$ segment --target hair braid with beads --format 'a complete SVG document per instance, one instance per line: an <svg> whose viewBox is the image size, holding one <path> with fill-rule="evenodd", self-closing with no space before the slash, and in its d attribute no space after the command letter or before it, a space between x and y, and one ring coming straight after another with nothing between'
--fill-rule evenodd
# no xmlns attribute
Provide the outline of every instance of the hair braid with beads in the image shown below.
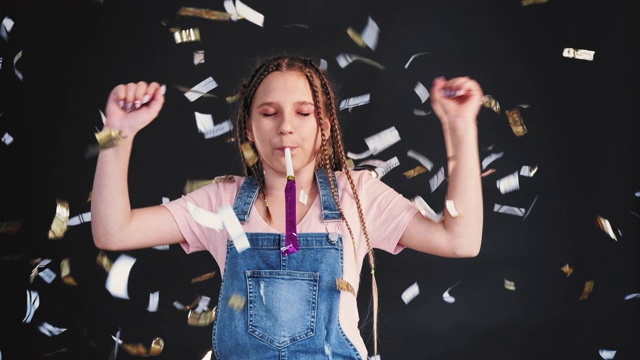
<svg viewBox="0 0 640 360"><path fill-rule="evenodd" d="M293 55L283 55L265 59L258 63L253 73L242 85L240 89L240 103L236 110L235 118L236 122L236 138L239 150L241 145L249 142L253 151L257 154L257 149L253 143L249 141L247 134L247 122L250 116L253 99L257 89L266 76L275 71L292 71L301 73L305 76L310 86L316 111L316 119L321 130L321 150L320 157L317 161L317 167L325 169L328 173L331 191L352 240L355 241L355 237L341 207L336 183L333 176L336 171L343 171L347 178L355 200L359 218L365 238L368 251L368 257L372 278L374 355L377 355L377 336L378 292L375 277L375 256L368 232L359 196L348 165L336 109L337 109L334 89L325 72L316 65L312 59ZM261 160L249 165L243 160L244 176L254 176L258 182L262 195L266 200L264 175ZM329 137L325 132L322 124L325 115L331 124ZM270 214L266 202L268 220L270 221ZM245 158L241 150L241 159Z"/></svg>

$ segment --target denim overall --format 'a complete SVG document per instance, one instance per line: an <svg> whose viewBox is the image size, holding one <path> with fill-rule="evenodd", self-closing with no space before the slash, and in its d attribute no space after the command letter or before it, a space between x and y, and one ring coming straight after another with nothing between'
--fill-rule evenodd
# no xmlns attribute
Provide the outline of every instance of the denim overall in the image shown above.
<svg viewBox="0 0 640 360"><path fill-rule="evenodd" d="M217 309L218 313L213 330L213 349L218 360L253 359L271 359L275 360L296 359L312 360L317 359L361 359L359 352L343 332L339 324L338 315L340 292L336 285L336 278L342 278L343 266L343 246L341 233L298 233L299 251L285 256L280 252L285 243L285 233L246 233L251 247L238 254L232 242L228 240L226 263ZM322 205L323 223L341 221L340 213L332 195L326 170L317 170L315 174ZM246 223L260 187L254 177L247 177L235 199L234 210L241 223Z"/></svg>

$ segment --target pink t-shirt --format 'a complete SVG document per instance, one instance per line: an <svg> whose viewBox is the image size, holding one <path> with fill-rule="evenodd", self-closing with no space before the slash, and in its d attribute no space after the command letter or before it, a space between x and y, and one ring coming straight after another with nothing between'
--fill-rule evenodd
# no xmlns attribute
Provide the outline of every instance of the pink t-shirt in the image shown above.
<svg viewBox="0 0 640 360"><path fill-rule="evenodd" d="M395 254L399 253L403 248L398 242L408 223L419 210L411 201L380 180L373 178L369 171L351 171L365 219L368 234L373 247ZM223 277L226 257L228 235L225 230L218 230L203 226L192 219L187 204L188 202L212 212L223 206L233 206L236 195L245 178L240 176L232 176L233 180L213 182L164 205L172 214L186 241L181 244L186 252L209 251L217 262ZM358 293L361 266L368 250L354 198L346 175L342 172L336 172L341 207L356 239L352 241L347 228L344 222L322 222L320 197L309 199L313 204L297 226L298 233L315 232L337 232L343 235L344 277ZM358 349L365 360L367 351L358 328L359 317L356 296L343 290L340 299L339 319L344 332ZM243 226L244 233L255 232L277 232L255 211L251 211L247 221Z"/></svg>

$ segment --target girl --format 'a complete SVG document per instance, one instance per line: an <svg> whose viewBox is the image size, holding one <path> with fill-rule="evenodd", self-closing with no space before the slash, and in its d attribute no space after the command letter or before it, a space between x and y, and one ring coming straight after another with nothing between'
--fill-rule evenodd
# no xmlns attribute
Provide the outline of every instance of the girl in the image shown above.
<svg viewBox="0 0 640 360"><path fill-rule="evenodd" d="M297 56L278 56L263 60L241 87L236 119L237 142L244 159L244 176L226 177L162 205L131 209L127 184L128 165L134 136L158 115L164 102L164 85L142 82L116 85L107 100L105 128L120 132L122 138L118 145L101 151L97 162L91 204L93 238L97 247L107 250L127 250L180 242L186 252L209 251L221 268L222 282L213 331L213 349L217 360L244 359L257 356L262 359L367 359L367 349L358 328L357 294L362 263L366 255L372 270L374 351L377 355L377 289L375 285L374 247L395 254L407 247L421 252L448 257L473 257L479 253L482 235L483 211L476 119L481 106L482 90L477 82L467 77L434 80L430 94L432 107L442 123L448 159L448 185L446 198L456 211L445 211L441 221L435 222L421 215L412 202L366 171L349 171L338 120L335 94L327 75L310 59ZM241 247L228 229L213 229L194 220L190 211L194 206L213 212L232 207L249 243ZM295 219L294 248L288 241L291 229L286 221L285 186L295 178Z"/></svg>

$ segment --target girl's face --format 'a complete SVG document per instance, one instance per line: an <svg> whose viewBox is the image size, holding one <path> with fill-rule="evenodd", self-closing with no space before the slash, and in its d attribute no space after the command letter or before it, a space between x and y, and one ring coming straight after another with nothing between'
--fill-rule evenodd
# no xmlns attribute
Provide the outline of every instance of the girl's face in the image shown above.
<svg viewBox="0 0 640 360"><path fill-rule="evenodd" d="M308 170L313 171L316 167L316 158L321 147L321 134L317 123L312 93L306 78L303 74L293 71L276 71L269 74L258 87L254 96L251 113L247 123L247 137L255 144L261 159L265 173L276 173L286 176L286 168L284 154L284 148L290 147L293 163L294 173Z"/></svg>

